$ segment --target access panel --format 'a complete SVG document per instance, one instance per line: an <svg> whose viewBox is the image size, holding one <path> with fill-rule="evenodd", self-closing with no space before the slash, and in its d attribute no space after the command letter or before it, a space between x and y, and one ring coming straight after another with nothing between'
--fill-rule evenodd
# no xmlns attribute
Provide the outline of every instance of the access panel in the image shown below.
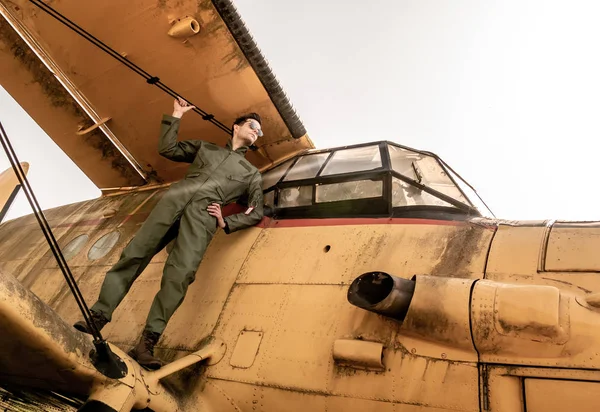
<svg viewBox="0 0 600 412"><path fill-rule="evenodd" d="M552 227L548 239L544 271L554 271L595 272L600 271L600 232L600 222L556 222Z"/></svg>

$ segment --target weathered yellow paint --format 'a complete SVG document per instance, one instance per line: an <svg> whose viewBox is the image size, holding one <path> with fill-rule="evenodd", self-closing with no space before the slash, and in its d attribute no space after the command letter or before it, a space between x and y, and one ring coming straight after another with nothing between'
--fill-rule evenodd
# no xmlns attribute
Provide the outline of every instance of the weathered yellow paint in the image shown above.
<svg viewBox="0 0 600 412"><path fill-rule="evenodd" d="M11 167L3 171L0 175L0 212L4 209L11 197L16 188L20 185L19 181L16 175ZM29 169L29 164L25 162L21 162L20 164L23 171L26 176Z"/></svg>
<svg viewBox="0 0 600 412"><path fill-rule="evenodd" d="M544 237L545 229L544 225L536 226L524 226L500 224L495 235L491 248L486 271L486 278L493 279L501 275L531 275L536 274L539 264L539 260Z"/></svg>
<svg viewBox="0 0 600 412"><path fill-rule="evenodd" d="M491 363L548 366L566 368L600 369L600 357L597 350L599 336L592 326L600 321L600 312L585 307L579 304L575 295L565 291L559 291L553 287L507 285L489 281L479 281L475 286L472 303L473 338L481 360ZM507 291L522 289L517 293ZM528 298L523 301L524 291ZM514 308L520 308L519 313Z"/></svg>
<svg viewBox="0 0 600 412"><path fill-rule="evenodd" d="M332 353L335 361L338 366L343 366L355 369L360 369L376 371L385 371L385 367L383 364L383 343L366 341L361 339L338 339L334 341Z"/></svg>
<svg viewBox="0 0 600 412"><path fill-rule="evenodd" d="M530 365L530 375L538 376L535 365L568 368L596 368L594 324L597 314L577 301L586 294L578 288L550 280L537 271L545 227L500 226L498 233L476 225L394 224L295 227L278 228L276 220L265 228L254 228L227 236L220 231L210 246L186 298L159 343L157 354L168 360L177 359L201 347L206 336L222 338L228 349L222 361L206 369L206 385L195 385L191 395L199 404L220 397L241 410L274 410L285 401L288 411L314 405L315 410L336 408L374 410L479 410L479 377L476 361ZM65 215L54 209L47 214L58 226L57 235L62 245L79 235L88 234L88 242L69 262L87 301L95 299L104 274L134 233L141 220L135 215L124 221L131 212L146 213L160 196L149 193L115 196L70 207ZM75 303L65 287L61 276L29 217L0 226L0 238L10 231L21 235L32 246L0 248L3 269L22 270L19 277L70 324L79 318ZM414 301L404 324L351 306L346 299L347 285L360 273L370 270L384 270L406 278L432 274L431 292L422 296L417 285ZM126 350L133 345L142 329L152 296L157 290L167 252L162 250L144 272L104 330L106 338ZM333 356L334 343L340 339L361 339L382 344L384 371L376 372L337 364ZM521 404L520 378L512 369L489 379L491 410L504 411ZM434 306L442 318L454 310L465 325L449 329L467 335L457 340L433 332L414 334L414 313L425 313ZM253 361L243 368L230 360L241 331L261 332L261 339ZM103 259L88 260L88 251L96 240L115 229L122 234L116 246ZM486 276L490 281L476 281L470 303L470 279L482 279L493 235ZM579 371L571 369L570 379L583 379ZM113 217L103 218L106 209L119 210ZM469 334L471 327L479 358L473 349ZM509 395L502 397L492 395L498 391ZM16 229L23 223L28 230Z"/></svg>
<svg viewBox="0 0 600 412"><path fill-rule="evenodd" d="M103 399L120 410L150 406L154 410L209 411L387 411L392 412L597 410L597 387L600 383L600 327L599 227L598 223L507 222L462 216L455 221L428 219L266 220L259 226L229 235L219 231L210 245L186 298L157 344L156 354L171 364L155 374L144 372L124 354L136 343L160 280L169 248L158 253L131 289L102 333L134 373L120 380L104 378L90 364L91 341L69 326L82 316L34 219L30 215L0 226L0 380ZM169 185L159 184L180 179L186 166L163 160L156 152L155 134L161 114L171 110L172 99L23 0L0 1L0 8L18 31L0 21L0 81L34 119L105 193L102 198L44 211L62 249L68 252L68 263L87 303L95 301L103 278ZM238 115L251 110L262 114L265 135L247 158L262 170L313 147L307 134L296 139L236 41L210 0L99 2L83 9L76 0L57 0L51 5L227 125ZM363 272L379 271L416 282L403 322L353 306L348 300L348 286ZM181 138L200 138L223 145L229 136L194 114L182 123ZM172 23L187 15L200 24L200 33L185 39L168 36ZM99 239L116 232L119 240L104 256L92 259L89 253ZM107 140L113 134L140 164L141 172ZM40 53L67 87L62 86L33 52ZM73 250L74 239L85 239Z"/></svg>
<svg viewBox="0 0 600 412"><path fill-rule="evenodd" d="M600 255L597 250L600 250L600 227L597 222L583 223L560 223L556 222L553 226L549 236L545 267L545 271L592 272L596 272L600 271Z"/></svg>
<svg viewBox="0 0 600 412"><path fill-rule="evenodd" d="M377 412L381 411L420 412L447 412L459 410L468 410L477 411L477 399L469 399L475 405L470 409L457 409L451 404L444 407L434 407L426 404L395 402L385 398L373 399L366 399L357 394L345 395L334 395L302 391L284 387L275 388L263 385L253 385L225 380L216 380L217 384L225 391L232 395L233 399L242 411L256 411L260 412L279 411L301 412L309 410L314 411L344 411L348 410ZM356 389L369 389L373 392L384 390L389 393L397 393L418 391L426 386L423 382L423 369L413 371L416 375L414 379L405 380L396 378L387 383L386 389L379 386L386 383L377 379L378 375L357 376L354 384L350 391ZM441 372L438 370L430 370L426 378ZM451 378L455 376L452 371L447 371L446 377ZM368 388L364 388L365 382L369 382ZM439 397L429 392L430 397Z"/></svg>
<svg viewBox="0 0 600 412"><path fill-rule="evenodd" d="M378 270L409 278L415 274L433 274L443 276L471 278L481 277L484 271L487 248L493 231L475 226L448 226L429 224L393 224L330 226L297 228L273 228L264 230L241 272L239 283L349 284L358 274L372 270Z"/></svg>
<svg viewBox="0 0 600 412"><path fill-rule="evenodd" d="M292 410L333 410L478 411L482 400L491 411L508 411L524 405L522 386L525 377L567 379L576 388L579 381L600 382L600 359L597 355L599 311L587 303L592 291L600 291L597 273L540 271L549 232L544 222L500 224L496 232L489 225L411 220L383 220L361 223L328 224L328 219L295 224L277 220L230 235L219 232L211 244L185 300L161 337L156 354L170 362L202 348L208 336L222 339L227 349L221 362L201 369L189 367L166 379L172 387L186 391L192 410L209 410L209 404L244 411ZM159 189L112 196L48 211L47 216L63 249L76 236L88 235L86 243L68 261L87 302L95 300L103 277L164 191ZM79 319L78 309L35 222L30 216L0 225L0 240L17 238L0 246L0 269L12 272L69 324ZM409 279L416 275L417 286L404 323L354 307L346 299L349 283L363 272L379 270ZM105 337L125 352L136 343L161 276L168 250L163 250L150 263L103 331ZM368 370L335 361L334 346L340 340L381 344L383 371ZM117 243L104 257L91 261L87 254L97 239L116 230L121 234ZM240 361L232 357L242 331L251 331L261 338Z"/></svg>
<svg viewBox="0 0 600 412"><path fill-rule="evenodd" d="M524 380L526 404L528 412L537 412L560 411L574 410L574 405L576 405L576 410L582 412L594 412L600 410L600 400L597 395L600 388L600 382L574 382L545 379L533 379L529 378Z"/></svg>
<svg viewBox="0 0 600 412"><path fill-rule="evenodd" d="M509 376L491 371L488 376L487 386L489 390L489 399L486 399L486 405L489 403L488 410L496 412L519 412L524 411L523 386L521 378L516 376Z"/></svg>
<svg viewBox="0 0 600 412"><path fill-rule="evenodd" d="M171 321L157 348L157 354L167 360L174 360L199 348L207 336L219 336L229 348L221 362L208 368L206 377L220 386L223 379L271 388L286 399L287 394L306 391L323 394L314 399L317 404L326 398L333 405L349 405L352 398L361 399L366 408L394 404L409 411L417 407L462 410L477 410L477 357L462 348L403 334L399 323L354 307L346 301L347 284L361 271L385 269L409 278L416 273L448 274L465 279L482 278L485 259L493 231L474 224L440 225L428 223L358 225L278 228L275 221L265 228L253 228L229 235L219 232L210 246L184 302ZM150 192L113 196L69 207L64 215L55 209L46 214L57 227L58 240L63 246L81 234L90 236L84 246L68 262L88 303L96 298L104 274L136 231L140 221L136 214L124 222L130 212L146 213L160 197ZM67 323L79 320L77 307L46 247L41 243L35 248L15 249L6 255L5 268L19 268L15 262L34 261L20 275ZM152 297L157 290L167 251L158 254L135 284L103 332L108 340L126 350L133 345L141 332ZM362 339L383 344L385 372L372 372L336 365L332 355L334 342L339 339ZM248 368L231 366L232 351L242 330L260 331L262 338L255 358ZM116 229L121 235L116 246L102 259L90 260L87 253L97 239ZM468 330L468 285L462 294L443 298L448 305L462 304L463 330ZM30 229L30 239L36 239L34 222L27 218L0 226L0 237L24 223ZM227 393L241 409L250 399ZM434 393L453 393L450 398L434 400ZM105 210L119 210L113 217L104 218ZM365 379L375 385L364 385ZM405 389L395 391L397 384ZM279 257L275 266L273 256Z"/></svg>
<svg viewBox="0 0 600 412"><path fill-rule="evenodd" d="M403 335L416 337L421 341L432 342L454 350L450 360L477 361L476 355L471 338L469 296L473 284L473 280L446 278L439 278L431 276L417 276L415 289L406 318L403 323ZM448 359L448 354L444 353L432 357L444 359Z"/></svg>
<svg viewBox="0 0 600 412"><path fill-rule="evenodd" d="M230 365L237 368L248 368L252 366L254 362L262 340L263 333L259 331L245 330L241 330L232 353L230 360Z"/></svg>

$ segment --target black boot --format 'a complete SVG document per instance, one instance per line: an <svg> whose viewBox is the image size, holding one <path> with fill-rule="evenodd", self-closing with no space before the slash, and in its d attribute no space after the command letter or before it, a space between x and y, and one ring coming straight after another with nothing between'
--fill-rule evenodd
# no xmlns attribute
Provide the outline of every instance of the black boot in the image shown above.
<svg viewBox="0 0 600 412"><path fill-rule="evenodd" d="M100 330L109 322L107 318L101 313L90 310L92 320L95 324L98 330ZM85 321L79 321L73 325L75 329L88 334L92 334L92 332Z"/></svg>
<svg viewBox="0 0 600 412"><path fill-rule="evenodd" d="M154 357L154 347L158 341L161 335L158 333L144 330L139 342L134 348L130 350L128 354L134 359L143 367L147 369L154 370L158 369L164 364L160 360Z"/></svg>

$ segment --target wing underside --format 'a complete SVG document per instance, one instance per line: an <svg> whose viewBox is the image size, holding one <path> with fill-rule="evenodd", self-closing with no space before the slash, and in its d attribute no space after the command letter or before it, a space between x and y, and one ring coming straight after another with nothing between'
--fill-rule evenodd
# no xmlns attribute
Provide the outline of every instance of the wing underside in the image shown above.
<svg viewBox="0 0 600 412"><path fill-rule="evenodd" d="M161 158L157 152L157 140L161 115L172 111L173 95L182 96L200 110L186 117L180 130L180 139L197 138L224 145L229 138L229 130L234 119L244 112L253 111L261 113L265 135L257 144L259 149L248 153L248 160L263 170L313 146L301 122L230 0L186 0L175 2L140 0L125 2L114 0L82 3L76 0L60 0L49 2L18 0L0 0L0 83L91 180L101 189L173 182L182 177L186 166Z"/></svg>

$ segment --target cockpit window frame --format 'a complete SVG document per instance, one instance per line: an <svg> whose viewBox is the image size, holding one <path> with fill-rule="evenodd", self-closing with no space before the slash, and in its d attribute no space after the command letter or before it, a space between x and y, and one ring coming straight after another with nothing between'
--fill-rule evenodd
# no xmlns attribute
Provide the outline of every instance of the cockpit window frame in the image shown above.
<svg viewBox="0 0 600 412"><path fill-rule="evenodd" d="M364 209L361 205L370 203L376 208L375 213L356 212L356 216L393 216L402 211L412 212L422 210L430 211L447 212L451 214L464 214L470 216L482 216L481 212L473 205L471 200L455 180L453 174L469 187L478 196L477 192L457 173L436 155L430 152L418 150L389 141L379 141L304 152L297 156L275 184L268 188L264 189L263 193L274 191L274 199L273 212L276 217L332 217L345 215L348 208L353 204L359 209ZM454 198L402 174L393 169L390 153L388 146L392 146L433 158L468 204ZM381 197L336 201L329 204L316 202L316 191L318 185L340 183L361 180L383 180L383 191ZM381 166L373 169L333 174L322 177L322 173L337 152L349 149L355 149L370 146L378 146L381 160ZM453 206L415 205L392 206L392 183L393 177L401 180ZM285 181L287 176L301 158L324 153L329 154L318 170L315 177ZM312 186L312 196L311 205L283 207L279 206L279 193L283 188ZM479 198L486 208L487 212L491 212L485 203ZM381 207L383 203L387 204L386 208ZM337 215L335 207L339 207ZM286 159L283 164L291 159Z"/></svg>

